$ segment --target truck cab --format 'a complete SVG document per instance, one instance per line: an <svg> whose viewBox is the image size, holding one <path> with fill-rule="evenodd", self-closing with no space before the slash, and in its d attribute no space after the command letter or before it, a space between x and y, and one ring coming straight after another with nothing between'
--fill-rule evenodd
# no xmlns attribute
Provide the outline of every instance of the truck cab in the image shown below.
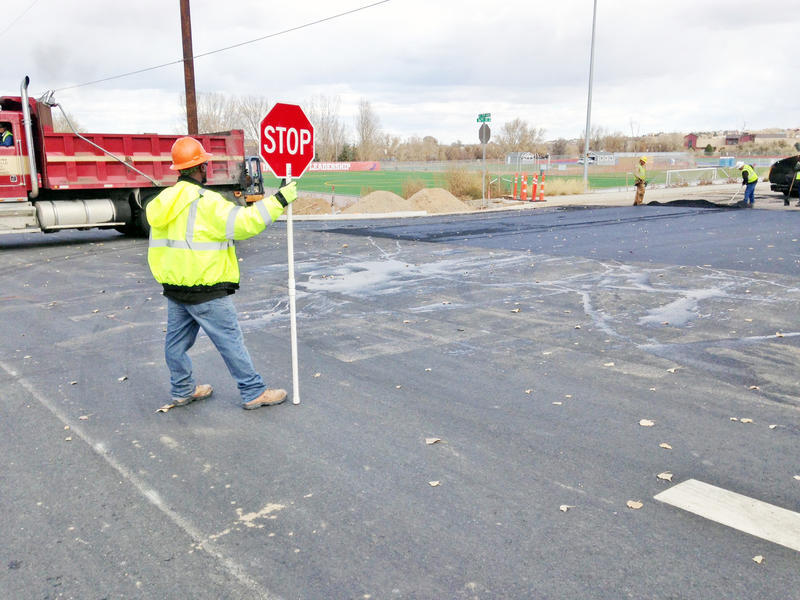
<svg viewBox="0 0 800 600"><path fill-rule="evenodd" d="M23 202L27 201L26 177L29 171L23 150L24 142L24 133L22 125L22 114L19 112L0 110L0 124L4 125L13 138L13 144L9 146L0 146L0 202Z"/></svg>

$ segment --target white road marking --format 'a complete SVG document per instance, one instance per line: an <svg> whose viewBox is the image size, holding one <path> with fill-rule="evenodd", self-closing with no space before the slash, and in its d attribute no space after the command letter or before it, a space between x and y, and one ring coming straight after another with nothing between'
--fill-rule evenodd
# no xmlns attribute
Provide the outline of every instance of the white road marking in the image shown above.
<svg viewBox="0 0 800 600"><path fill-rule="evenodd" d="M0 361L0 368L65 425L70 427L73 434L92 448L112 468L137 491L194 541L196 545L218 561L224 569L262 600L282 600L265 589L247 574L246 569L205 538L199 529L186 517L165 503L158 492L150 487L130 469L111 455L102 442L96 441L86 432L82 426L69 418L65 412L47 397L39 392L34 386L4 362Z"/></svg>
<svg viewBox="0 0 800 600"><path fill-rule="evenodd" d="M708 519L800 552L800 513L795 512L696 480L690 479L654 496L654 499L693 513Z"/></svg>

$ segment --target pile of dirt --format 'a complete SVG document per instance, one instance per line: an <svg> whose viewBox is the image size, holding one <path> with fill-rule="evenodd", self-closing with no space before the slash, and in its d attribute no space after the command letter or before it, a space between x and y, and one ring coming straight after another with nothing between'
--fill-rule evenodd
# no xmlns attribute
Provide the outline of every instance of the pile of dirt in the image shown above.
<svg viewBox="0 0 800 600"><path fill-rule="evenodd" d="M448 191L442 188L426 188L417 192L410 197L409 201L413 202L417 209L426 211L431 214L438 213L467 212L472 210L469 206Z"/></svg>
<svg viewBox="0 0 800 600"><path fill-rule="evenodd" d="M292 208L293 214L302 215L311 215L330 214L332 213L330 200L317 197L297 197L299 198L292 203Z"/></svg>
<svg viewBox="0 0 800 600"><path fill-rule="evenodd" d="M360 214L380 213L404 211L414 211L421 210L416 207L415 203L405 199L394 193L386 191L374 191L360 199L360 200L343 210L342 213L349 214Z"/></svg>

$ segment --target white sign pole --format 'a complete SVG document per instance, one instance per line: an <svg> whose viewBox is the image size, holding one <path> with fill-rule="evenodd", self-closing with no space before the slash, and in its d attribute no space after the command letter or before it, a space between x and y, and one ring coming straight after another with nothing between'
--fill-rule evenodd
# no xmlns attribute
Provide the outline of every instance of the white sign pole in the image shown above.
<svg viewBox="0 0 800 600"><path fill-rule="evenodd" d="M299 382L296 315L296 289L295 282L294 265L292 204L290 203L287 208L287 236L288 258L288 279L290 310L291 344L292 361L293 393L292 401L295 405L300 404ZM291 164L286 164L286 184L291 183L292 179L291 170Z"/></svg>

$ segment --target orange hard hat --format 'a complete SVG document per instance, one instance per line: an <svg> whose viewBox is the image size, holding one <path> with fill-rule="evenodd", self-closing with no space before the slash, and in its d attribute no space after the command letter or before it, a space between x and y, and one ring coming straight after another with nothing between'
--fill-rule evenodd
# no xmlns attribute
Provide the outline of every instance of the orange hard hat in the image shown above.
<svg viewBox="0 0 800 600"><path fill-rule="evenodd" d="M169 166L171 170L183 170L207 162L213 155L206 152L201 143L192 137L181 137L175 141L171 149L171 153L173 164Z"/></svg>

